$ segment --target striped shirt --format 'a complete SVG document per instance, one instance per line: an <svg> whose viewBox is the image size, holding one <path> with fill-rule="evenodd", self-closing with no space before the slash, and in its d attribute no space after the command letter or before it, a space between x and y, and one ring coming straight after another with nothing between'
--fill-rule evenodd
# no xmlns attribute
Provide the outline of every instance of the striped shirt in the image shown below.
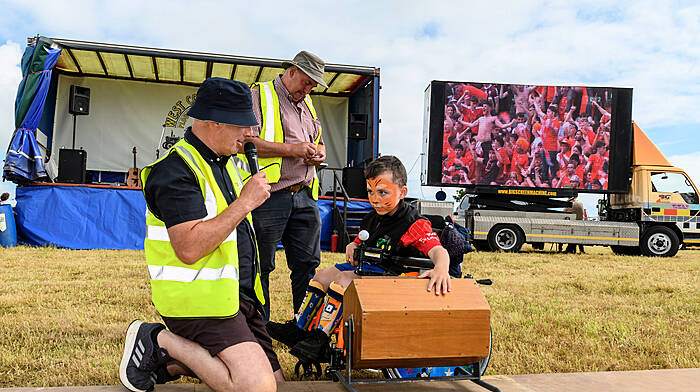
<svg viewBox="0 0 700 392"><path fill-rule="evenodd" d="M320 121L314 119L303 99L298 102L293 102L287 89L282 82L281 76L277 76L273 82L275 90L278 94L280 112L285 143L294 144L304 142L313 142L316 138L321 127ZM294 157L282 157L281 176L279 182L270 185L272 192L286 188L293 185L299 184L310 185L314 175L314 167L304 164L303 159ZM258 121L261 125L262 123L259 87L252 88L253 110ZM253 136L260 136L261 126L252 127ZM321 138L320 144L324 143Z"/></svg>

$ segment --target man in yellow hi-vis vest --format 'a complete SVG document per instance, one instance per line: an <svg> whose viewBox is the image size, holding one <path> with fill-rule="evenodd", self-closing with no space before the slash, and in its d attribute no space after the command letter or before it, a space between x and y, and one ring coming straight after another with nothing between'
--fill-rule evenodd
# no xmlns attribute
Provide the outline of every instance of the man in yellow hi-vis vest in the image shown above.
<svg viewBox="0 0 700 392"><path fill-rule="evenodd" d="M320 262L320 217L316 203L318 196L318 179L315 168L326 159L326 151L323 142L321 125L309 94L316 85L326 86L324 79L324 62L316 56L303 50L295 56L293 60L283 62L284 73L271 81L253 84L252 91L255 114L261 125L252 129L254 137L247 139L256 143L260 166L266 173L271 185L271 197L253 212L254 221L260 252L262 284L269 314L268 276L275 269L275 252L280 241L285 249L287 264L291 272L291 279L293 306L293 313L301 306L308 284Z"/></svg>
<svg viewBox="0 0 700 392"><path fill-rule="evenodd" d="M263 172L250 177L244 185L231 156L243 150L243 142L257 122L252 109L252 96L247 84L220 78L209 78L202 83L188 115L194 119L193 125L165 156L144 168L141 177L147 206L145 252L154 306L167 326L136 320L128 327L119 374L123 385L134 392L151 390L156 383L164 383L184 375L196 376L214 390L276 391L276 380L284 379L262 316L264 299L260 277L260 267L251 212L269 198L269 184Z"/></svg>

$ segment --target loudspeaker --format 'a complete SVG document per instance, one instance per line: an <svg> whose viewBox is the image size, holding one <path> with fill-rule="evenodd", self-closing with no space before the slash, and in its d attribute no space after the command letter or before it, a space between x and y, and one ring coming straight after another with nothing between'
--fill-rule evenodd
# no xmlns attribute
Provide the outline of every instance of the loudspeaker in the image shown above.
<svg viewBox="0 0 700 392"><path fill-rule="evenodd" d="M368 130L368 114L362 113L351 113L349 118L348 137L351 139L361 139L363 140L367 138Z"/></svg>
<svg viewBox="0 0 700 392"><path fill-rule="evenodd" d="M90 92L90 88L74 85L70 85L69 109L69 113L76 115L89 115Z"/></svg>
<svg viewBox="0 0 700 392"><path fill-rule="evenodd" d="M368 197L366 187L366 182L364 176L364 171L362 168L352 167L344 167L342 174L342 183L349 197L354 198L367 199Z"/></svg>
<svg viewBox="0 0 700 392"><path fill-rule="evenodd" d="M59 172L57 182L64 183L69 183L82 184L86 183L86 164L87 154L85 150L71 149L59 149Z"/></svg>

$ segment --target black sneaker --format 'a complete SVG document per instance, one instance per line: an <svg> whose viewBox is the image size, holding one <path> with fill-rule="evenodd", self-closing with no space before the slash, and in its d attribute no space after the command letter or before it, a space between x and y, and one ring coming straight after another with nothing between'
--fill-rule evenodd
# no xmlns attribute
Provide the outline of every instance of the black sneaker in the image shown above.
<svg viewBox="0 0 700 392"><path fill-rule="evenodd" d="M166 364L170 358L165 350L157 346L156 339L157 333L166 328L164 325L157 323L145 323L139 320L134 320L129 326L126 333L123 356L120 364L119 373L122 384L128 389L134 392L144 392L152 390L157 381L156 370Z"/></svg>
<svg viewBox="0 0 700 392"><path fill-rule="evenodd" d="M302 329L297 326L296 320L292 319L284 323L280 323L269 321L266 325L267 332L272 338L282 343L291 348L292 347L309 336L310 332Z"/></svg>
<svg viewBox="0 0 700 392"><path fill-rule="evenodd" d="M314 363L328 362L330 357L330 337L322 330L318 329L314 329L309 332L309 336L292 347L290 353L298 358L303 362Z"/></svg>

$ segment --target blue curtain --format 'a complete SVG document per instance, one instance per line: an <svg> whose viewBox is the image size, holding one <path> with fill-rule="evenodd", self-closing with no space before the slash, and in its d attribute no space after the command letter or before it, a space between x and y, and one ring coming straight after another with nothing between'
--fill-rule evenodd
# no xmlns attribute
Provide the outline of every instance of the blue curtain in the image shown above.
<svg viewBox="0 0 700 392"><path fill-rule="evenodd" d="M43 112L51 80L52 71L61 53L61 49L51 49L50 42L40 37L34 44L28 45L23 56L21 65L24 77L19 86L15 106L15 123L17 128L14 133L7 153L3 170L3 178L19 184L31 182L47 177L43 159L34 134Z"/></svg>

